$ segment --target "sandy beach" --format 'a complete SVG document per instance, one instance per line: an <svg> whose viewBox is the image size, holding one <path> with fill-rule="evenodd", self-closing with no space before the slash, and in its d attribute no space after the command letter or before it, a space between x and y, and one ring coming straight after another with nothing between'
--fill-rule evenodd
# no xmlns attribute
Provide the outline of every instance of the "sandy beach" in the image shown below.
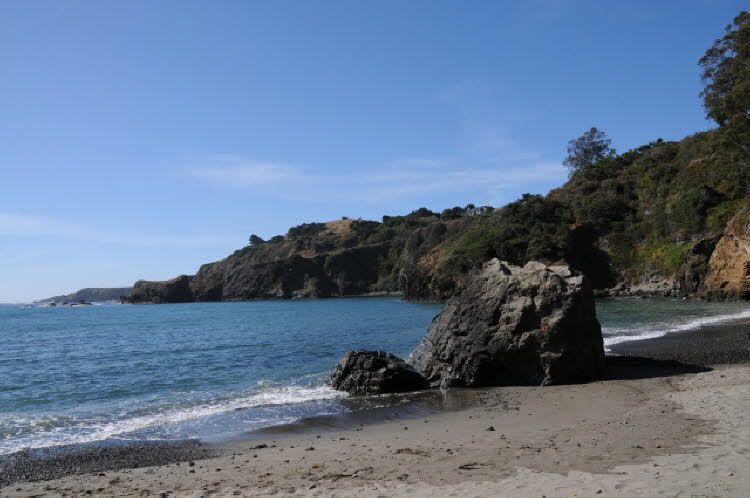
<svg viewBox="0 0 750 498"><path fill-rule="evenodd" d="M320 419L256 434L256 439L184 450L171 464L88 473L78 473L57 479L12 483L0 489L2 496L150 495L169 496L289 496L591 496L595 495L746 496L750 486L750 476L746 473L750 443L750 365L718 365L708 368L668 361L654 361L636 357L611 360L606 380L580 385L454 390L440 393L442 406L455 409L411 411L395 408L377 421ZM746 333L739 325L731 336Z"/></svg>

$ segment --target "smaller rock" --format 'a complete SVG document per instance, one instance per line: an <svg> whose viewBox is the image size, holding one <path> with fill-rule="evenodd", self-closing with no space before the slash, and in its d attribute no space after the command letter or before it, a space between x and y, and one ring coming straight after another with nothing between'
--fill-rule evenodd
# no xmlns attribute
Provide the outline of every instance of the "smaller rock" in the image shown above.
<svg viewBox="0 0 750 498"><path fill-rule="evenodd" d="M495 428L492 426L491 426L487 428L486 431L495 431Z"/></svg>
<svg viewBox="0 0 750 498"><path fill-rule="evenodd" d="M409 392L427 389L427 383L424 377L405 361L389 353L381 351L348 351L332 371L327 381L331 387L357 395L368 395Z"/></svg>

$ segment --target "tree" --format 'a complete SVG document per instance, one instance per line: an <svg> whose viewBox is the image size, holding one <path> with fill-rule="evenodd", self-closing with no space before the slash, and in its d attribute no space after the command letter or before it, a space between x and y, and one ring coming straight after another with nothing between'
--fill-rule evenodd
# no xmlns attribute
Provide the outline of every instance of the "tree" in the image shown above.
<svg viewBox="0 0 750 498"><path fill-rule="evenodd" d="M438 215L425 207L422 207L418 209L409 214L412 216L419 217L425 217L434 216Z"/></svg>
<svg viewBox="0 0 750 498"><path fill-rule="evenodd" d="M701 93L707 117L717 122L720 126L729 125L747 130L750 119L750 13L743 11L725 28L726 34L721 38L716 40L699 61L699 65L704 69L701 75L705 87Z"/></svg>
<svg viewBox="0 0 750 498"><path fill-rule="evenodd" d="M252 234L249 239L250 245L257 245L261 244L265 242L262 238L254 234Z"/></svg>
<svg viewBox="0 0 750 498"><path fill-rule="evenodd" d="M465 214L465 209L458 206L457 206L443 210L440 216L440 220L452 220L460 218Z"/></svg>
<svg viewBox="0 0 750 498"><path fill-rule="evenodd" d="M569 169L569 176L571 178L584 168L589 166L604 158L615 156L615 150L610 148L611 140L607 137L605 132L593 127L576 139L569 141L567 149L568 155L562 164Z"/></svg>

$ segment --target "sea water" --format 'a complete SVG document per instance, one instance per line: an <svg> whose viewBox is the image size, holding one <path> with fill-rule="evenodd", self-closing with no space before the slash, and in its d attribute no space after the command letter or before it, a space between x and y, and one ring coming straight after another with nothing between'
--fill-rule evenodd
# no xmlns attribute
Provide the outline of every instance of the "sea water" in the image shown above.
<svg viewBox="0 0 750 498"><path fill-rule="evenodd" d="M404 357L418 344L432 318L442 309L442 305L407 303L397 298L354 298L342 299L153 305L105 305L66 307L46 307L35 305L0 305L0 455L24 449L83 443L197 438L211 442L231 439L254 430L313 416L341 414L364 406L345 402L345 395L327 388L323 382L325 375L346 351L354 349L382 349ZM750 317L750 305L731 303L697 303L668 299L606 299L596 303L606 345L627 340L651 337L735 318Z"/></svg>

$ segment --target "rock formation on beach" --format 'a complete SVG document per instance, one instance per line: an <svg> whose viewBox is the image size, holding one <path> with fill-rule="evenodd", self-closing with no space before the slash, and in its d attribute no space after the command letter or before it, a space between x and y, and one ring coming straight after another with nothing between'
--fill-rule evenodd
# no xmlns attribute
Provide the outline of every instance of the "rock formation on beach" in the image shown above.
<svg viewBox="0 0 750 498"><path fill-rule="evenodd" d="M408 362L382 351L349 351L333 370L327 382L334 388L358 395L406 392L431 387L467 386L472 387L518 384L544 385L587 381L600 378L604 374L605 362L601 328L596 316L592 289L584 276L563 265L547 266L538 262L529 262L523 268L494 259L483 265L481 270L469 276L442 312L435 317L422 341L409 357Z"/></svg>
<svg viewBox="0 0 750 498"><path fill-rule="evenodd" d="M701 290L703 297L715 300L734 300L739 299L750 300L750 204L737 213L728 223L723 237L719 240L710 256L707 267L707 274Z"/></svg>
<svg viewBox="0 0 750 498"><path fill-rule="evenodd" d="M427 383L424 377L405 361L389 353L381 351L349 351L331 372L327 382L335 389L348 392L355 395L370 395L418 391L427 388Z"/></svg>
<svg viewBox="0 0 750 498"><path fill-rule="evenodd" d="M520 267L494 259L484 264L480 271L469 278L431 324L425 337L409 358L410 363L425 376L431 386L486 386L510 384L552 384L585 381L599 378L604 374L605 363L601 328L596 316L592 291L585 277L572 271L566 266L548 266L534 261Z"/></svg>

